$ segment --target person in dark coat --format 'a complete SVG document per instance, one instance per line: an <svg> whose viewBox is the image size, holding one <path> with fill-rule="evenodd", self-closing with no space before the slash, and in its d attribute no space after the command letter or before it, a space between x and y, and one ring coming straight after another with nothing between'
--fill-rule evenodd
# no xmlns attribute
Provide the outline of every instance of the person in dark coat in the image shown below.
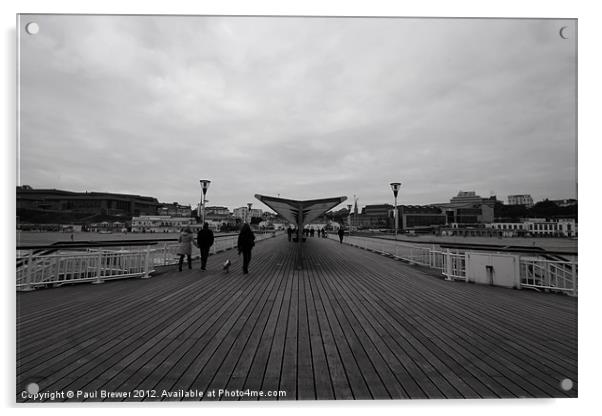
<svg viewBox="0 0 602 416"><path fill-rule="evenodd" d="M252 249L255 244L255 236L250 227L249 224L245 223L242 228L238 237L238 250L239 256L242 252L243 256L243 273L248 275L248 268L251 258L251 253Z"/></svg>
<svg viewBox="0 0 602 416"><path fill-rule="evenodd" d="M344 229L341 225L341 227L339 227L338 234L340 241L341 245L342 244L344 235Z"/></svg>
<svg viewBox="0 0 602 416"><path fill-rule="evenodd" d="M290 225L289 225L287 229L288 239L289 243L291 241L292 237L292 235L293 231Z"/></svg>
<svg viewBox="0 0 602 416"><path fill-rule="evenodd" d="M209 228L208 222L205 222L202 229L198 231L197 238L197 244L200 250L201 256L201 270L206 270L206 266L210 248L214 242L214 236L213 232Z"/></svg>
<svg viewBox="0 0 602 416"><path fill-rule="evenodd" d="M313 237L314 237L315 233L315 229L312 227L310 230L310 236Z"/></svg>

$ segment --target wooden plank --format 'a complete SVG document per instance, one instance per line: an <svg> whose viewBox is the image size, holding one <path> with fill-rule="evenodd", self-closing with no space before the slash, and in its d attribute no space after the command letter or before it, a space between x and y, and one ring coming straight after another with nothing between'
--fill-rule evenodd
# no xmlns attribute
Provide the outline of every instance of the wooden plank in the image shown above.
<svg viewBox="0 0 602 416"><path fill-rule="evenodd" d="M321 287L321 292L331 301L329 306L332 311L332 315L340 327L355 361L370 392L370 396L366 397L360 397L356 396L356 398L366 398L383 399L407 397L395 379L385 367L376 368L373 359L377 357L372 350L372 346L368 344L368 351L359 339L353 327L361 328L361 325L355 321L350 321L352 314L342 310L338 300L340 294L332 292L327 284L332 278L330 270L322 269L319 283Z"/></svg>
<svg viewBox="0 0 602 416"><path fill-rule="evenodd" d="M370 321L365 318L362 312L365 306L358 302L359 299L355 293L348 291L345 282L345 276L341 276L340 269L335 269L330 272L330 277L323 280L336 288L338 297L344 302L344 313L349 316L352 315L357 319L356 329L364 333L358 336L361 341L370 340L374 347L370 349L370 354L374 360L382 361L377 365L388 367L380 370L385 373L384 377L386 387L396 386L397 391L394 391L390 394L395 398L427 398L425 394L406 369L395 356L385 341L374 330ZM324 262L326 259L317 259L317 261ZM386 374L388 370L391 374Z"/></svg>
<svg viewBox="0 0 602 416"><path fill-rule="evenodd" d="M342 331L332 311L329 301L321 291L321 287L319 283L320 277L318 271L311 274L315 277L310 279L310 283L316 306L316 311L322 333L322 339L327 352L326 356L331 370L331 378L333 382L336 395L340 389L344 395L348 386L351 390L352 397L356 399L360 398L364 399L371 398L371 393L366 383L349 347Z"/></svg>
<svg viewBox="0 0 602 416"><path fill-rule="evenodd" d="M353 397L345 375L340 364L338 354L332 347L333 342L329 332L324 328L325 337L318 317L317 304L310 281L316 278L313 271L309 271L305 269L301 276L304 289L305 306L307 313L307 317L309 336L309 340L314 378L315 393L318 400L349 399Z"/></svg>
<svg viewBox="0 0 602 416"><path fill-rule="evenodd" d="M492 384L492 380L488 378L488 382L482 383L481 380L477 381L473 381L471 385L475 391L479 392L479 397L496 397L493 391L505 390L501 386L497 386L497 389L483 389L483 386L487 388ZM470 361L461 359L459 361L459 365L453 367L454 371L458 372L461 377L465 380L472 378L472 372L466 371L465 367L470 367ZM354 286L349 282L350 287L349 290L354 293L356 292L353 287ZM480 377L485 377L484 374L477 371ZM369 321L365 321L367 326L369 325ZM453 356L454 360L458 358L458 356ZM424 324L423 320L420 324ZM382 346L379 350L383 350Z"/></svg>
<svg viewBox="0 0 602 416"><path fill-rule="evenodd" d="M246 284L243 289L231 294L224 307L214 314L210 315L199 330L186 332L181 338L178 348L174 354L166 359L157 373L156 382L153 387L158 391L166 390L171 391L191 388L191 384L203 367L207 359L212 353L249 302L253 294L260 290L262 286L252 284L252 280L246 275L239 275L238 279Z"/></svg>
<svg viewBox="0 0 602 416"><path fill-rule="evenodd" d="M161 329L177 311L170 314L168 310L156 311L154 316L149 309L140 308L141 318L135 313L125 315L125 318L121 319L122 326L115 327L114 315L110 314L106 315L104 325L90 328L91 333L84 333L83 343L79 333L77 338L69 339L69 332L63 333L64 341L70 347L61 359L44 361L43 350L38 358L43 363L27 372L22 373L22 377L40 376L49 373L54 373L53 377L41 380L42 384L50 388L53 382L60 380L61 373L69 374L73 377L75 371L81 367L82 372L90 375L90 369L109 357L115 359L118 355L115 350L111 355L106 353L116 346L135 348L136 344L130 344L126 338L122 338L123 335L131 336L143 343L142 334L149 332L148 324L154 330ZM93 349L87 348L88 339L93 341L95 345ZM121 343L115 344L111 343L113 339L120 339ZM57 368L63 368L62 372L56 372ZM77 322L77 316L73 316L72 320ZM55 384L55 389L61 386ZM84 338L90 336L91 338Z"/></svg>
<svg viewBox="0 0 602 416"><path fill-rule="evenodd" d="M138 332L130 338L124 339L118 344L118 348L96 351L98 360L104 360L101 365L94 361L90 361L89 365L70 372L70 378L77 377L77 381L71 381L71 385L77 389L95 387L91 390L107 385L107 390L111 391L114 387L109 381L125 372L121 377L129 378L133 371L129 369L129 365L146 350L154 345L158 340L165 339L174 340L187 331L195 331L202 322L196 319L197 314L204 314L215 308L220 308L217 312L223 311L235 301L235 297L220 307L218 302L206 304L202 303L197 307L177 317L169 316L160 322L164 324L160 326L142 326L144 333ZM159 333L149 339L146 334L152 335L155 331ZM57 384L56 388L66 388ZM132 385L132 390L138 386Z"/></svg>
<svg viewBox="0 0 602 416"><path fill-rule="evenodd" d="M236 368L240 363L246 349L252 345L255 338L253 334L259 333L267 321L266 314L267 309L266 302L272 292L277 290L282 281L279 275L279 271L286 267L286 256L284 251L280 250L274 260L277 261L275 269L264 276L259 277L259 279L270 279L270 285L264 292L261 299L257 303L253 311L253 314L249 317L248 322L237 337L233 346L227 354L214 377L206 389L207 391L223 389L226 389L230 380L234 374ZM242 386L238 386L236 390L240 390ZM281 257L283 260L276 260Z"/></svg>
<svg viewBox="0 0 602 416"><path fill-rule="evenodd" d="M257 373L265 368L255 359L260 352L260 347L265 344L270 337L274 326L273 312L275 307L279 307L277 303L279 295L283 292L285 283L284 277L292 261L291 257L288 253L285 258L278 256L275 259L277 267L274 275L276 283L269 293L259 318L258 323L252 331L248 341L243 349L239 358L226 385L226 389L233 391L247 389L252 387L258 389L259 383L259 378L255 377L252 381L248 381L250 373L254 368ZM239 400L236 398L222 398L222 400ZM261 353L265 354L265 348Z"/></svg>
<svg viewBox="0 0 602 416"><path fill-rule="evenodd" d="M251 325L249 318L254 312L259 304L264 304L267 294L275 281L271 275L272 271L268 269L247 278L250 287L255 287L254 292L249 293L239 307L242 311L241 315L234 314L223 323L219 333L215 335L207 346L195 359L193 363L172 389L181 386L186 386L203 391L207 390L210 383L214 378L225 358L246 325ZM216 389L224 388L222 384ZM196 374L195 379L191 377Z"/></svg>
<svg viewBox="0 0 602 416"><path fill-rule="evenodd" d="M290 285L286 277L288 273L287 268L279 270L278 277L281 282L276 291L272 292L268 298L266 305L269 309L266 318L266 323L255 349L249 367L243 366L245 370L243 380L243 368L235 370L235 377L230 383L240 386L240 389L248 389L254 391L261 391L264 378L270 357L273 342L284 342L283 339L277 340L278 324L282 318L280 317L285 299L286 288ZM238 400L257 400L257 397L242 397Z"/></svg>
<svg viewBox="0 0 602 416"><path fill-rule="evenodd" d="M287 390L287 399L306 399L490 397L577 397L577 300L565 297L446 281L398 261L329 240L311 238L304 244L305 270L295 270L296 246L282 237L263 242L255 248L250 276L240 274L240 258L235 258L229 276L218 271L167 272L149 280L116 281L97 286L82 285L18 294L17 321L17 392L28 382L40 381L42 389L75 390L173 389ZM576 385L569 393L559 389L559 380L570 377ZM214 258L216 266L233 252L219 254Z"/></svg>
<svg viewBox="0 0 602 416"><path fill-rule="evenodd" d="M466 327L466 320L461 320L463 321L459 321L460 328L457 329L460 331L462 326ZM534 374L541 374L540 369L536 367L531 369ZM499 339L494 340L494 344L492 344L490 348L496 348L499 343ZM453 314L449 316L439 315L441 319L445 320L451 317L455 316ZM441 314L440 308L433 310L429 311L429 313L436 313ZM554 382L554 383L547 387L557 388L558 383ZM503 344L507 344L507 338L502 338ZM525 365L531 365L526 361L521 367ZM501 318L503 317L498 317L498 322ZM547 367L542 370L546 371ZM522 359L519 355L518 359ZM445 299L441 300L445 302ZM484 331L480 331L481 333Z"/></svg>
<svg viewBox="0 0 602 416"><path fill-rule="evenodd" d="M314 373L310 335L309 322L309 314L307 308L307 293L306 291L307 271L302 269L299 273L298 304L298 329L297 352L297 400L312 400L317 398L316 393L316 388L314 380ZM329 385L325 390L331 390ZM322 373L326 365L321 369Z"/></svg>
<svg viewBox="0 0 602 416"><path fill-rule="evenodd" d="M412 305L412 310L415 311L420 307L420 302L416 302L416 303ZM414 327L415 328L411 328L411 332L417 335L419 334L419 331ZM395 310L390 310L386 312L389 316L392 312L394 317L396 314ZM410 314L405 313L407 314L404 314L403 319L410 319ZM386 305L387 305L387 301L383 301L385 302L379 302L379 304ZM388 299L389 302L392 299ZM404 302L408 301L404 299Z"/></svg>
<svg viewBox="0 0 602 416"><path fill-rule="evenodd" d="M291 281L291 289L289 301L288 316L288 321L286 324L286 331L284 341L284 348L280 373L278 377L279 379L279 384L275 386L264 381L265 388L277 390L281 390L287 392L287 399L298 399L298 388L297 384L298 372L298 332L299 310L299 278L300 272L297 270L293 270L289 278Z"/></svg>

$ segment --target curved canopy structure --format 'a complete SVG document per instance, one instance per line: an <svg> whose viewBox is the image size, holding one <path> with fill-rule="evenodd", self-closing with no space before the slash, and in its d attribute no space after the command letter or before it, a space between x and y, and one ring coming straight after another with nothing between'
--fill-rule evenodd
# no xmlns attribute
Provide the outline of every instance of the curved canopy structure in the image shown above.
<svg viewBox="0 0 602 416"><path fill-rule="evenodd" d="M290 222L296 224L299 229L302 229L304 225L314 220L324 213L335 207L346 200L346 196L300 201L256 194L255 197L282 216Z"/></svg>

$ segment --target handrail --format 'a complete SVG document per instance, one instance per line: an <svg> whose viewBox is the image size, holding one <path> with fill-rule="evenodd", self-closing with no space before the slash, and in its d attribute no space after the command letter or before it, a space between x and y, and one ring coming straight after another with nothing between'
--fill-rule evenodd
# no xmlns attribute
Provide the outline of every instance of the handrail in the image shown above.
<svg viewBox="0 0 602 416"><path fill-rule="evenodd" d="M350 236L345 236L343 242L347 244L402 260L411 264L415 264L439 270L449 280L458 280L469 281L466 272L470 257L470 252L452 252L448 247L445 251L436 249L434 245L430 248L417 246L394 240L386 239L374 239L370 237ZM519 287L541 289L566 293L572 296L577 296L577 261L551 260L533 257L515 256L518 260L518 269L514 270ZM338 237L329 234L330 238L337 239Z"/></svg>
<svg viewBox="0 0 602 416"><path fill-rule="evenodd" d="M474 243L434 240L433 239L423 240L419 242L414 238L410 239L401 236L397 239L393 239L390 234L376 235L365 234L361 232L356 232L358 237L368 238L393 241L427 245L437 245L443 248L472 250L492 251L532 253L532 254L565 255L576 255L579 253L568 248L565 250L550 250L535 246L518 246L506 244L496 244Z"/></svg>
<svg viewBox="0 0 602 416"><path fill-rule="evenodd" d="M80 241L74 242L66 241L56 242L49 245L21 245L16 247L17 250L52 249L80 248L99 247L122 246L139 246L154 245L161 242L177 242L179 238L159 238L155 239L146 239L116 240ZM223 234L215 235L215 239L226 238L234 236L238 236L238 233L231 233L227 234ZM272 234L273 232L260 232L253 232L257 235L268 234Z"/></svg>
<svg viewBox="0 0 602 416"><path fill-rule="evenodd" d="M128 245L127 239L119 244L104 246L82 246L89 251L77 251L58 253L41 252L36 254L33 249L21 259L21 266L17 268L16 285L18 290L27 291L40 287L53 286L69 283L81 283L86 282L101 283L106 280L136 277L147 278L154 272L156 267L176 264L179 259L177 252L180 245L176 239L164 239L161 246L158 241L150 241L143 250L136 249L140 244L131 245L135 249L125 249ZM213 254L236 247L238 234L219 235L211 249ZM256 233L256 241L260 241L276 236L276 232ZM107 247L121 246L121 250L112 250ZM72 245L61 249L75 248Z"/></svg>

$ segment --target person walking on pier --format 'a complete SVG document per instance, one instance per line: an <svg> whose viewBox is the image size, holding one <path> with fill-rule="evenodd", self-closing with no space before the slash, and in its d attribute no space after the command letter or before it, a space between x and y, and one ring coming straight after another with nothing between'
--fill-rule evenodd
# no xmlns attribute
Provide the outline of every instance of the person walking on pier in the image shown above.
<svg viewBox="0 0 602 416"><path fill-rule="evenodd" d="M201 270L206 270L206 266L210 248L214 242L214 236L213 232L209 228L208 222L205 222L202 229L198 231L197 238L197 244L200 250L201 256Z"/></svg>
<svg viewBox="0 0 602 416"><path fill-rule="evenodd" d="M339 227L338 234L340 240L340 244L342 244L344 235L344 229L341 225L341 227Z"/></svg>
<svg viewBox="0 0 602 416"><path fill-rule="evenodd" d="M192 251L192 243L194 238L190 227L186 227L182 232L179 237L179 241L180 245L178 249L179 259L179 271L182 272L183 261L185 256L187 257L188 267L190 269L192 269L192 261L191 257Z"/></svg>
<svg viewBox="0 0 602 416"><path fill-rule="evenodd" d="M238 250L239 256L242 252L243 256L243 273L248 275L248 268L251 258L251 253L252 249L255 244L255 236L250 227L249 224L245 223L242 228L238 237Z"/></svg>
<svg viewBox="0 0 602 416"><path fill-rule="evenodd" d="M289 225L287 229L288 241L290 242L292 238L292 235L293 231L290 225Z"/></svg>

